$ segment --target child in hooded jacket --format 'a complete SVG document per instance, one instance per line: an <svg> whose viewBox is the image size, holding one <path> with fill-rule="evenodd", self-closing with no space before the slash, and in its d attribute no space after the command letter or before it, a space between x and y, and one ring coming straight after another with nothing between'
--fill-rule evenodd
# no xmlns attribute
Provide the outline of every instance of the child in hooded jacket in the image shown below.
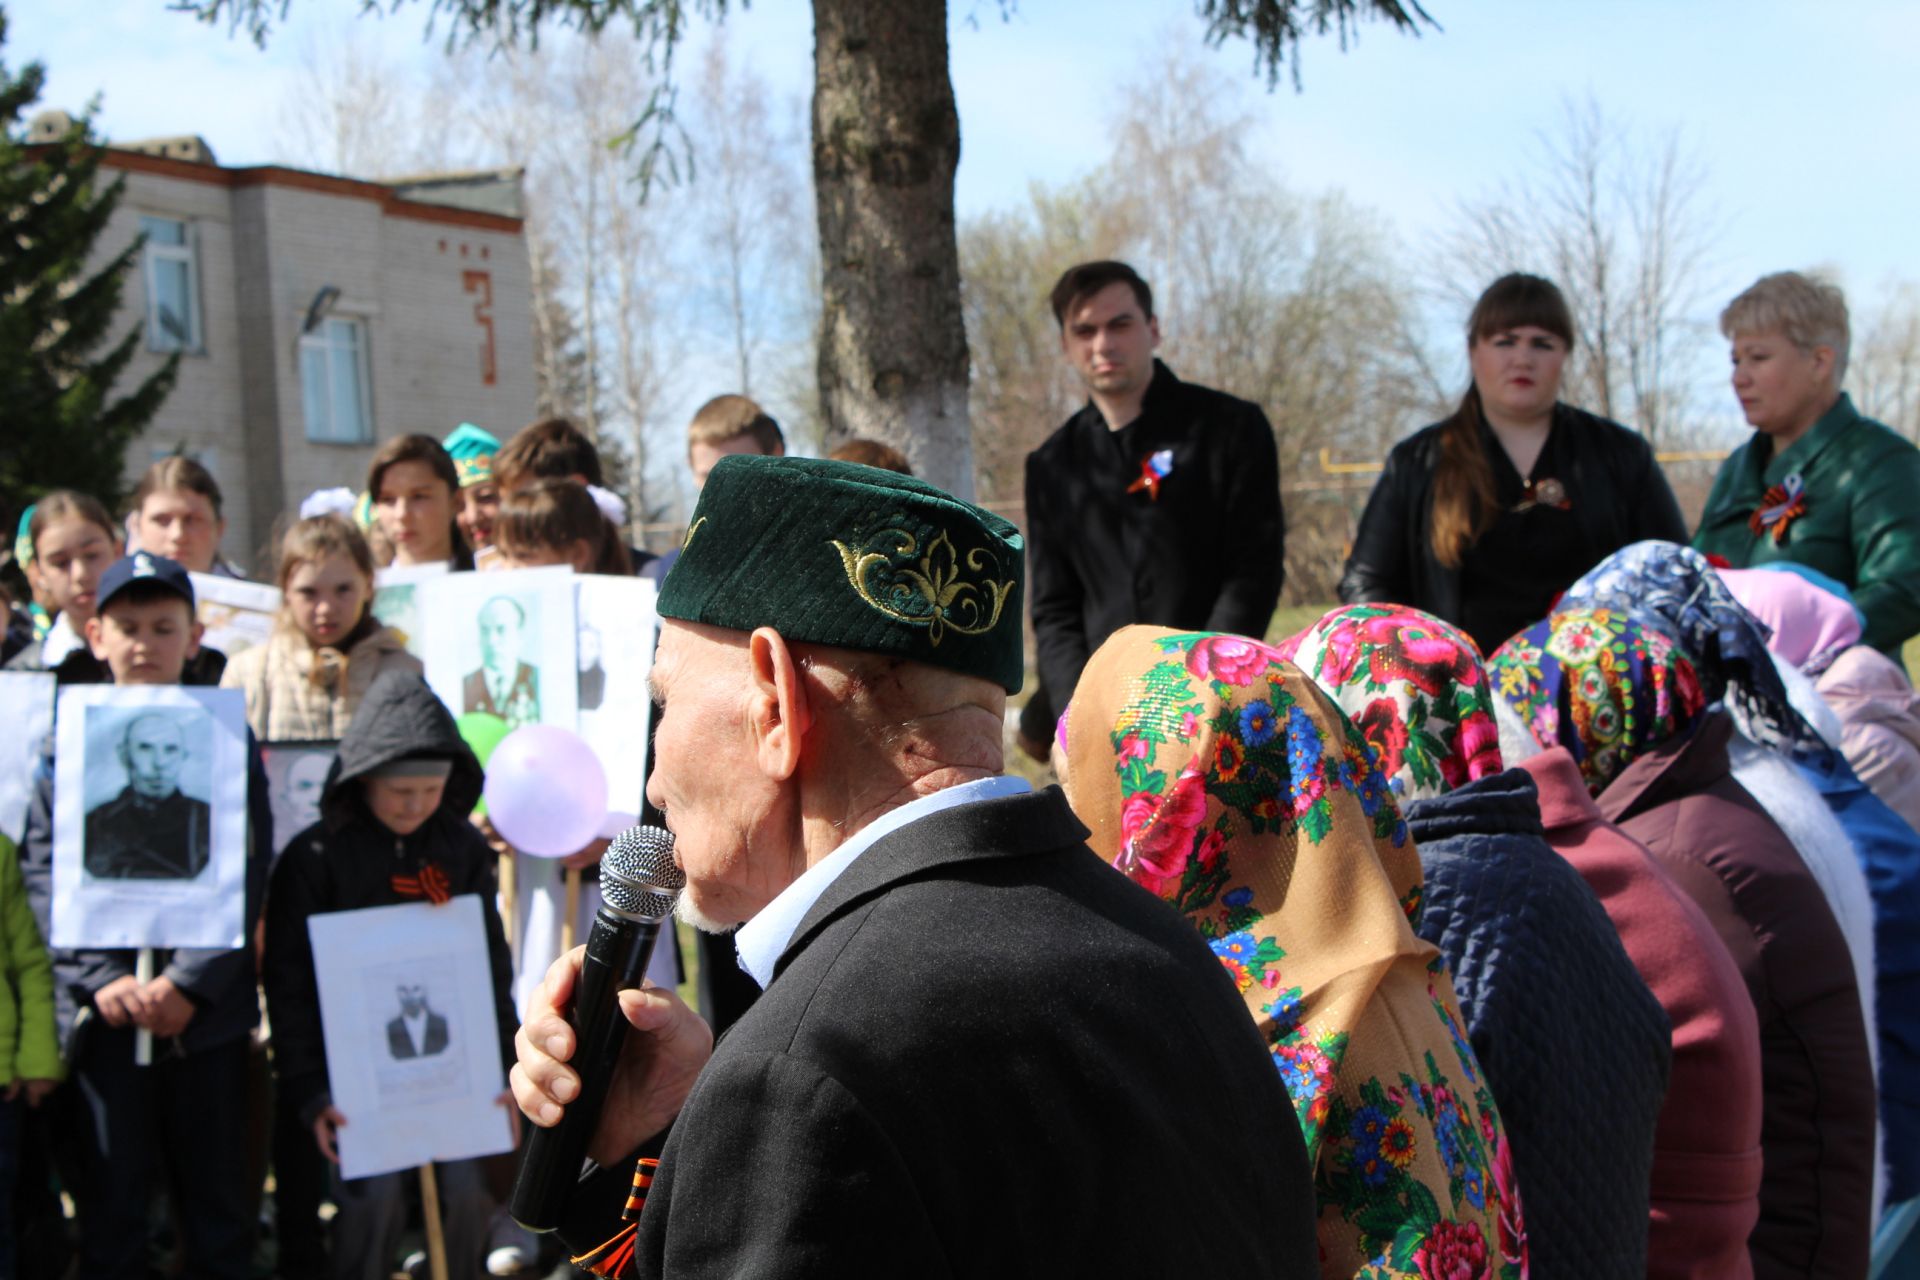
<svg viewBox="0 0 1920 1280"><path fill-rule="evenodd" d="M264 981L273 1030L276 1085L329 1160L337 1164L336 1131L354 1121L333 1107L308 920L313 915L422 900L439 903L469 892L480 897L489 948L503 1070L514 1061L511 1038L518 1024L509 997L511 962L495 903L494 854L468 817L480 797L484 774L450 714L418 675L398 671L382 674L368 690L342 742L322 797L320 821L291 840L273 873L266 919ZM335 1172L332 1274L345 1280L387 1280L405 1222L405 1184L400 1173L344 1181ZM492 1204L477 1159L438 1164L450 1276L480 1276ZM519 1125L509 1092L501 1094L501 1103Z"/></svg>

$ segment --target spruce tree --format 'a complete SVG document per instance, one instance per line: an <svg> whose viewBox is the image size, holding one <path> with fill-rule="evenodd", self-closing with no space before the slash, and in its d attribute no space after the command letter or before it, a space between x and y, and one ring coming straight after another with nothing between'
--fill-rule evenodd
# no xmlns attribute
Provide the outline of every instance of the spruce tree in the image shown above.
<svg viewBox="0 0 1920 1280"><path fill-rule="evenodd" d="M118 397L113 393L141 341L139 321L115 342L110 333L121 302L124 277L141 252L138 238L103 264L89 270L91 252L121 197L123 178L100 185L100 145L91 132L91 110L56 140L30 147L25 141L25 114L41 95L45 68L33 62L14 75L0 59L0 516L6 535L0 546L11 549L14 523L25 506L53 488L74 488L113 504L122 497L125 449L155 413L174 383L178 356ZM0 9L0 53L5 49L6 14Z"/></svg>

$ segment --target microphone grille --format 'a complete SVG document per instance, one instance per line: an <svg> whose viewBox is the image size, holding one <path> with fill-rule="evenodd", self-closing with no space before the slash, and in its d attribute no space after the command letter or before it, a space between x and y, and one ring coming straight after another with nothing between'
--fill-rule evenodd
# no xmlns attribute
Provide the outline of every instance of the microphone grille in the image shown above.
<svg viewBox="0 0 1920 1280"><path fill-rule="evenodd" d="M674 838L671 832L659 827L636 825L616 835L601 861L601 895L608 906L625 915L658 920L671 912L685 877L672 858Z"/></svg>

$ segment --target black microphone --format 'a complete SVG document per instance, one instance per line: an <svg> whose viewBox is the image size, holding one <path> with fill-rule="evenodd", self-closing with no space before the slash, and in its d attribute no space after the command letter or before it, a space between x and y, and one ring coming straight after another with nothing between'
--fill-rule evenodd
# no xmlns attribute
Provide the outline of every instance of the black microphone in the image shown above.
<svg viewBox="0 0 1920 1280"><path fill-rule="evenodd" d="M543 1233L557 1229L565 1203L578 1181L629 1026L617 1003L619 991L640 987L663 920L669 917L685 877L672 859L673 835L660 827L632 826L613 840L600 864L602 904L593 921L569 1019L576 1034L575 1050L569 1065L579 1076L581 1091L552 1128L533 1127L519 1164L510 1205L511 1216L530 1232Z"/></svg>

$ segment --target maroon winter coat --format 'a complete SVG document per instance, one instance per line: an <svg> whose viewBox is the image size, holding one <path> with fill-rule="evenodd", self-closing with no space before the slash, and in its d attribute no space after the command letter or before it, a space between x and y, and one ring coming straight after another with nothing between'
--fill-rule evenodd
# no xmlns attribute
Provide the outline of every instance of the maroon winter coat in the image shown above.
<svg viewBox="0 0 1920 1280"><path fill-rule="evenodd" d="M1557 747L1522 763L1536 783L1547 843L1579 872L1610 918L1632 962L1667 1014L1672 1034L1672 1067L1655 1134L1647 1260L1649 1280L1750 1280L1747 1240L1758 1216L1762 1176L1761 1121L1762 1090L1758 1019L1740 972L1701 909L1681 891L1647 849L1606 819L1590 796L1572 755Z"/></svg>
<svg viewBox="0 0 1920 1280"><path fill-rule="evenodd" d="M1756 1280L1860 1280L1869 1264L1876 1105L1875 1085L1854 972L1844 938L1817 883L1784 833L1731 774L1726 746L1734 727L1725 711L1705 718L1691 738L1674 740L1634 760L1597 799L1602 813L1647 847L1679 886L1700 906L1739 968L1759 1016L1763 1102L1761 1140L1764 1156L1759 1219L1748 1243Z"/></svg>

